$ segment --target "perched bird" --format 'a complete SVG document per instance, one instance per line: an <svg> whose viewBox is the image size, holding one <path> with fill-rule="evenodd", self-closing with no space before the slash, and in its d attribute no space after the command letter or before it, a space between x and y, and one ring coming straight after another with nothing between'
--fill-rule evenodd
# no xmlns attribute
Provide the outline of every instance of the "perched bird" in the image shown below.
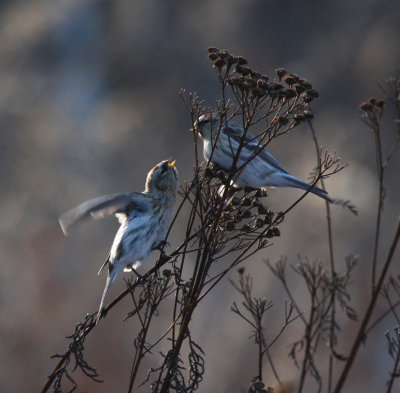
<svg viewBox="0 0 400 393"><path fill-rule="evenodd" d="M278 162L273 156L263 149L258 140L251 133L247 132L243 140L243 145L236 164L237 171L233 176L233 180L236 185L240 187L250 187L254 188L271 187L291 187L298 188L309 191L331 202L332 200L325 191L317 187L313 187L309 184L289 174ZM239 147L244 131L242 126L234 120L230 120L226 123L221 124L220 119L215 113L208 113L199 117L195 124L195 128L203 140L203 151L204 157L207 161L211 158L211 162L226 171L230 170ZM219 134L218 131L221 126Z"/></svg>
<svg viewBox="0 0 400 393"><path fill-rule="evenodd" d="M65 236L73 225L88 217L99 218L115 214L121 225L116 235L108 257L99 272L108 264L108 276L97 316L97 323L102 313L107 292L122 271L130 271L137 268L142 260L146 260L152 250L159 249L164 242L166 233L169 225L177 193L177 182L178 174L174 161L166 160L158 164L148 173L144 193L131 193L115 194L98 197L85 202L62 215L59 221Z"/></svg>

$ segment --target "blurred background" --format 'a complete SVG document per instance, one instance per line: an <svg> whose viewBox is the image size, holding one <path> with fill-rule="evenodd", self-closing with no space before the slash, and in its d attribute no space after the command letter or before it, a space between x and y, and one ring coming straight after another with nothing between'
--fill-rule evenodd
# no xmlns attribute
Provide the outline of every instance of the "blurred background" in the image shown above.
<svg viewBox="0 0 400 393"><path fill-rule="evenodd" d="M321 95L313 104L316 127L321 144L350 164L348 168L326 182L328 192L335 198L349 199L359 208L358 218L339 207L332 207L337 265L340 270L348 253L361 254L352 295L355 308L363 307L366 292L370 290L368 271L371 256L377 197L376 169L372 133L360 122L358 105L370 96L382 96L376 82L398 75L400 60L400 3L395 0L338 0L334 2L299 1L217 0L199 2L142 0L93 1L16 0L0 2L0 184L0 250L2 258L0 282L0 391L5 392L38 392L56 363L50 356L64 351L77 322L98 308L106 277L96 273L106 257L118 224L112 218L84 224L66 239L58 226L58 215L85 200L102 194L142 190L148 170L161 160L172 156L177 162L181 181L191 178L193 152L189 118L178 95L179 88L198 93L210 107L218 97L218 85L205 49L210 44L246 57L253 68L274 78L274 69L281 66L309 80ZM192 335L206 353L206 376L199 390L220 392L243 391L257 371L256 348L249 339L250 329L230 311L231 302L241 300L226 280L200 306L193 320ZM270 298L274 304L266 330L267 338L272 339L283 323L285 295L263 262L285 255L296 265L299 255L329 263L324 202L311 194L290 214L280 228L282 236L274 240L274 245L247 262L246 269L255 276L255 295ZM123 321L132 304L126 298L99 324L86 341L86 359L106 381L99 385L75 373L81 392L117 392L127 390L137 320ZM384 331L394 328L394 321L386 319L369 339L369 350L362 349L347 386L347 391L381 391L392 363L385 349ZM288 171L305 180L317 161L308 128L303 126L273 142L269 149ZM381 245L387 247L399 209L400 157L397 153L386 176L387 192ZM296 381L300 373L288 358L288 344L296 338L297 321L273 349L281 379ZM267 204L275 212L284 209L302 194L300 190L272 189ZM184 221L174 227L170 240L172 249L182 241ZM389 116L384 123L387 142L395 138L394 118ZM356 324L347 321L342 327L344 342L354 335ZM167 307L159 318L159 332L171 323ZM109 301L125 287L122 278L110 291ZM145 365L156 368L160 360L156 353ZM266 381L270 386L276 382L266 364ZM157 253L140 268L142 272L152 265ZM297 300L306 309L306 298L300 291Z"/></svg>

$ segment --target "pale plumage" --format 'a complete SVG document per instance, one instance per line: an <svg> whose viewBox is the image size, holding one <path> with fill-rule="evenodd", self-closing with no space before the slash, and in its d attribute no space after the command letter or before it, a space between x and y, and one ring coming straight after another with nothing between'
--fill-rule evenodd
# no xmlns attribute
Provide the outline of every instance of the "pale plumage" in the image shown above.
<svg viewBox="0 0 400 393"><path fill-rule="evenodd" d="M238 187L251 187L255 188L270 187L292 187L307 190L331 202L332 200L325 191L317 187L312 187L307 183L289 174L278 162L271 154L264 150L256 138L251 133L247 132L243 140L243 146L236 164L237 171L232 178ZM243 128L239 123L233 120L229 120L226 125L223 122L219 135L218 132L221 123L216 114L210 114L201 115L195 125L195 127L204 141L203 155L207 161L211 158L211 162L229 172L243 136ZM218 135L217 142L215 142Z"/></svg>
<svg viewBox="0 0 400 393"><path fill-rule="evenodd" d="M123 270L127 271L137 268L141 261L148 259L151 251L157 248L164 240L170 221L176 197L177 185L177 170L174 162L170 163L168 159L157 164L147 175L145 191L141 193L134 193L116 194L95 198L84 203L62 215L59 220L64 233L68 234L70 227L88 217L101 218L110 215L116 215L121 225L116 235L107 260L100 270L108 264L108 275L97 318L97 322L102 313L107 292Z"/></svg>

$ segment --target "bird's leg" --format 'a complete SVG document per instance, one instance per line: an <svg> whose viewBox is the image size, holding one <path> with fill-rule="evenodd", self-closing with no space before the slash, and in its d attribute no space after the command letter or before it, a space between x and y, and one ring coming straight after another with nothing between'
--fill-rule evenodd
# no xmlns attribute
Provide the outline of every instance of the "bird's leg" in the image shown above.
<svg viewBox="0 0 400 393"><path fill-rule="evenodd" d="M164 239L165 240L160 241L160 243L152 248L152 250L159 250L161 254L160 257L159 261L161 262L165 262L171 259L171 256L167 255L164 250L164 247L167 246L167 247L170 246L170 243L168 242Z"/></svg>
<svg viewBox="0 0 400 393"><path fill-rule="evenodd" d="M136 271L136 269L132 268L132 273L133 271L136 275L138 280L139 279L142 279L143 276Z"/></svg>
<svg viewBox="0 0 400 393"><path fill-rule="evenodd" d="M131 272L135 273L138 279L142 278L142 275L137 272L135 268L133 268L133 264L131 263L132 264L127 264L125 268L124 267L124 272Z"/></svg>

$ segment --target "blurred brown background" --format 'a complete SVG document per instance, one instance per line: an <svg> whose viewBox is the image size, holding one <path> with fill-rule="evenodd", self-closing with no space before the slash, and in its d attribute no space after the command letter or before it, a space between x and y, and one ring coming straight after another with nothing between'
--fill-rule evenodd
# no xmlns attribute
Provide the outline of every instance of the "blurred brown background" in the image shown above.
<svg viewBox="0 0 400 393"><path fill-rule="evenodd" d="M197 2L141 0L81 1L32 0L28 1L3 1L0 5L0 171L1 191L0 214L1 251L0 322L0 391L5 392L38 392L55 364L50 355L63 352L76 323L98 307L106 276L95 275L106 257L118 224L112 219L84 224L69 238L63 237L57 221L59 214L89 198L103 194L143 189L146 173L155 163L171 156L177 160L181 181L191 178L192 150L189 119L178 96L179 87L196 92L212 106L219 90L204 48L213 45L247 57L252 67L273 77L273 70L280 65L310 80L321 96L313 106L320 143L350 163L349 168L326 182L330 196L353 200L361 214L357 218L338 207L332 209L338 267L350 251L362 256L356 277L362 284L353 286L353 303L358 309L369 288L369 276L365 276L371 256L377 197L373 137L359 119L358 103L372 95L380 95L376 82L397 74L400 61L400 3L395 0L338 0L334 2L297 1L217 0ZM240 300L226 281L201 305L193 321L192 334L206 352L206 377L199 391L224 392L242 391L256 372L256 349L249 338L250 329L229 310L233 300ZM274 305L267 328L267 337L272 338L282 322L285 296L263 263L263 257L273 261L285 253L294 264L298 254L327 261L328 254L324 202L311 195L281 224L281 236L271 248L249 261L247 270L256 275L255 294L273 299ZM95 329L86 342L86 360L98 370L105 383L99 385L77 375L81 392L117 392L127 390L137 320L122 321L131 306L127 298ZM388 318L369 339L369 350L361 349L360 357L346 391L382 391L391 361L385 351L384 331L395 326ZM271 144L270 149L288 171L305 180L316 162L308 129L303 127ZM387 176L387 193L382 245L387 245L398 210L400 156L396 155ZM283 379L296 380L299 372L287 358L288 344L296 335L295 324L275 348L274 356ZM301 194L298 190L276 189L270 192L269 205L272 210L283 210ZM176 226L170 240L173 248L183 238L183 225ZM160 332L170 323L167 307L159 318ZM353 337L355 323L343 324L343 336ZM388 139L396 135L391 117L385 123ZM125 286L122 279L110 290L109 301ZM145 365L158 366L157 354ZM267 383L275 383L266 365ZM156 254L141 268L144 272L152 263Z"/></svg>

